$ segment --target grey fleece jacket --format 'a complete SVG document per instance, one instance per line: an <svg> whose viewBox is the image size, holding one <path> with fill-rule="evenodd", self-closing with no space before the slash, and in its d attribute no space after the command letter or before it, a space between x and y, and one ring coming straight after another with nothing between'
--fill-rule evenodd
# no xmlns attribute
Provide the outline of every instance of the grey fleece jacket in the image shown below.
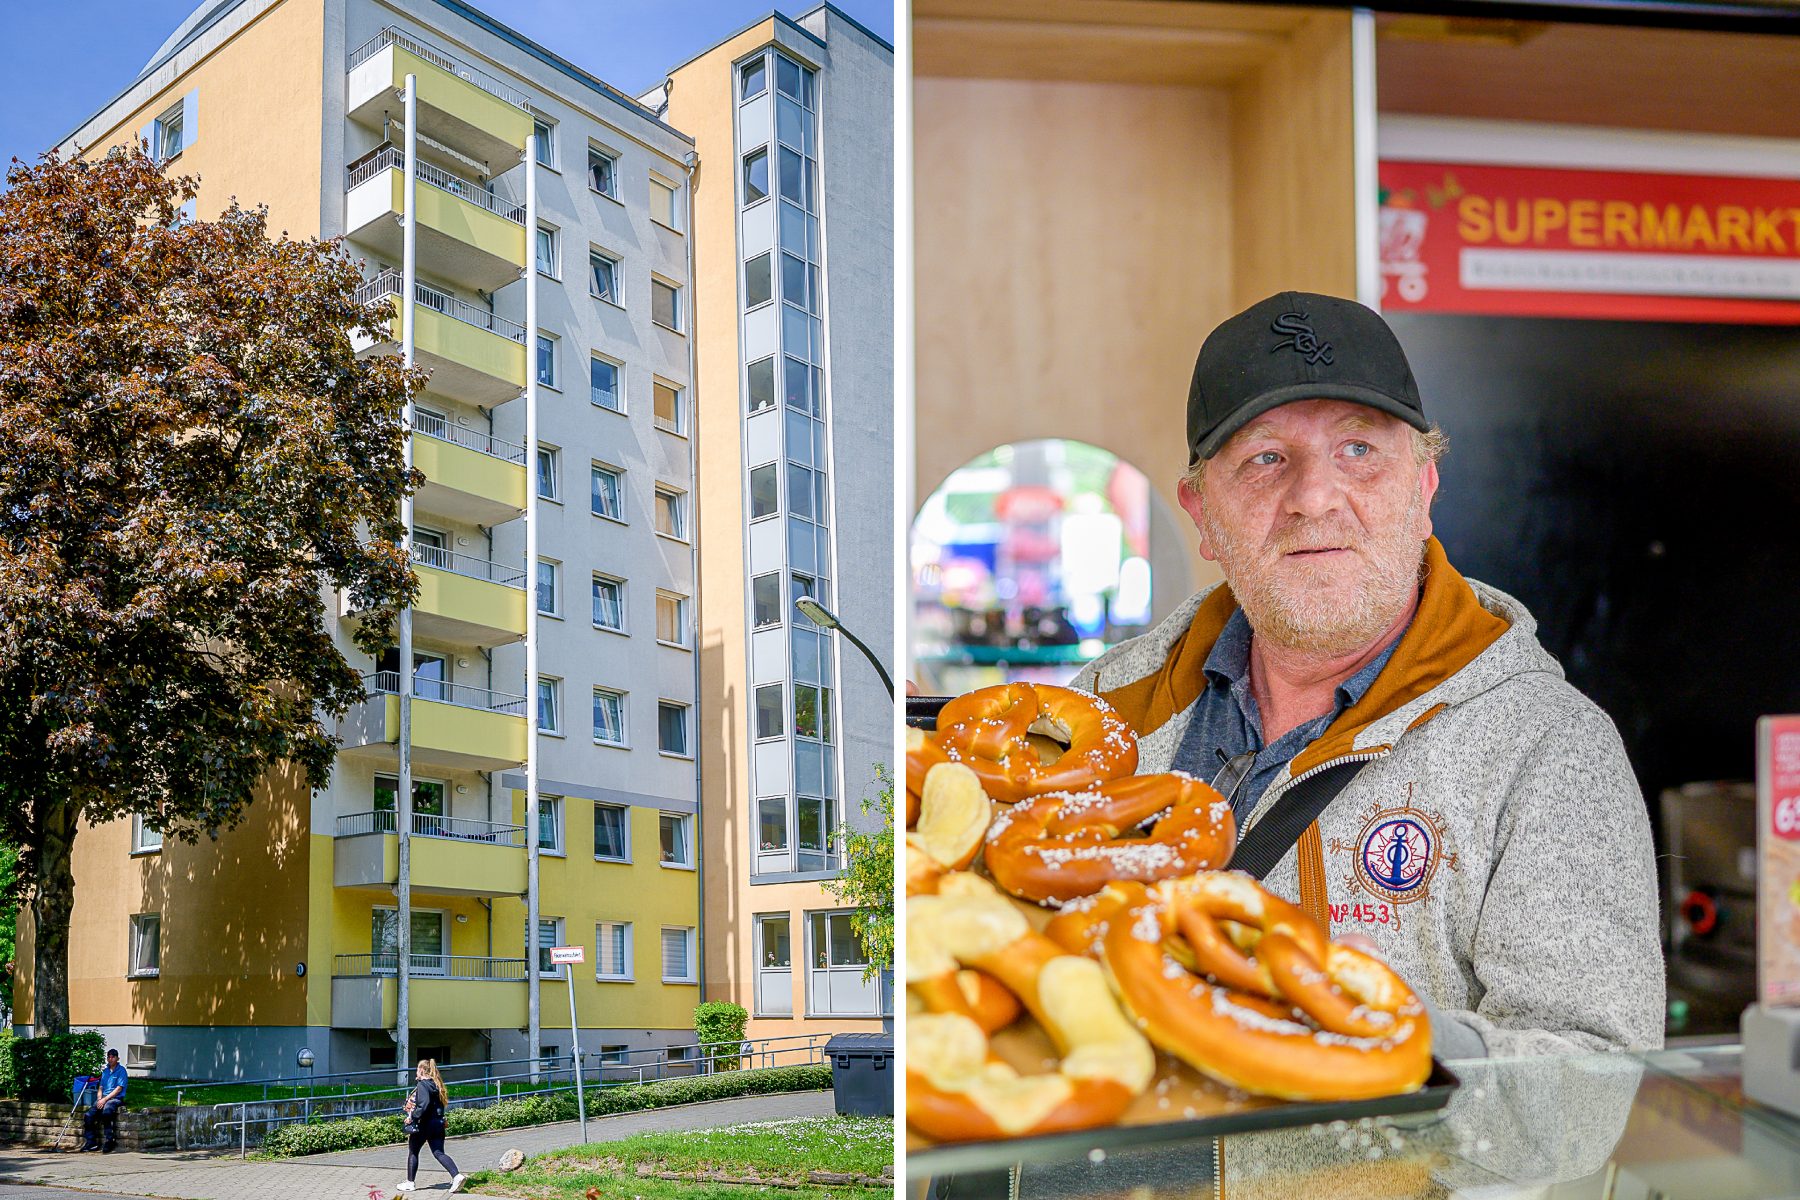
<svg viewBox="0 0 1800 1200"><path fill-rule="evenodd" d="M1665 1004L1656 879L1647 810L1613 722L1565 679L1558 663L1537 641L1535 621L1516 599L1470 579L1476 600L1510 628L1437 686L1374 720L1356 735L1352 751L1392 745L1362 768L1319 818L1333 936L1362 933L1435 1010L1479 1032L1491 1057L1661 1046ZM1200 593L1147 633L1113 649L1079 673L1072 686L1096 692L1112 691L1160 671L1209 592ZM1140 773L1166 771L1190 719L1191 707L1140 738ZM1271 890L1297 903L1300 890L1296 848L1263 881ZM1291 771L1275 781L1242 823L1241 837L1291 783ZM1408 727L1439 704L1445 707L1414 728Z"/></svg>

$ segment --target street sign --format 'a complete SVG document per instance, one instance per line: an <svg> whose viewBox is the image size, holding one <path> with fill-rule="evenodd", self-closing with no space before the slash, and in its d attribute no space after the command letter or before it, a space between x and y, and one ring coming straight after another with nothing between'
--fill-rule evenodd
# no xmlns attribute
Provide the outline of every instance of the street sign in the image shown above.
<svg viewBox="0 0 1800 1200"><path fill-rule="evenodd" d="M550 947L550 960L553 965L574 964L580 964L585 961L583 945Z"/></svg>

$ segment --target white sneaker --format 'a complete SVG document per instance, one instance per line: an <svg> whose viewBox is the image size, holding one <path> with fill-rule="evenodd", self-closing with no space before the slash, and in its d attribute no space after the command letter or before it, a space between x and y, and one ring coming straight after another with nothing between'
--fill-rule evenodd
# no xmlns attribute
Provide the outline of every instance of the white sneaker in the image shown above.
<svg viewBox="0 0 1800 1200"><path fill-rule="evenodd" d="M454 1176L449 1189L451 1193L455 1193L461 1190L466 1180L466 1175L460 1173Z"/></svg>
<svg viewBox="0 0 1800 1200"><path fill-rule="evenodd" d="M416 1187L415 1182L410 1180L404 1180L396 1185L396 1191L402 1193L408 1193L414 1191Z"/></svg>

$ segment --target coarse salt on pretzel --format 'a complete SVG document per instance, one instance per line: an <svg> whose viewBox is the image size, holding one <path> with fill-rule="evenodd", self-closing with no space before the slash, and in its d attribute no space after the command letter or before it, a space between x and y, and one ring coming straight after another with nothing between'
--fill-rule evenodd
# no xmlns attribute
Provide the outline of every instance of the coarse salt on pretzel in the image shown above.
<svg viewBox="0 0 1800 1200"><path fill-rule="evenodd" d="M1001 1138L1096 1126L1116 1121L1155 1072L1154 1055L1146 1039L1125 1019L1098 963L1066 952L1030 927L1019 910L987 882L964 872L941 877L938 894L911 898L908 903L906 968L909 993L928 1010L907 1018L907 1116L912 1127L940 1141ZM1002 984L1037 1019L1063 1056L1057 1073L1023 1076L994 1056L957 976L972 967Z"/></svg>
<svg viewBox="0 0 1800 1200"><path fill-rule="evenodd" d="M1226 864L1235 846L1235 824L1228 801L1210 786L1180 772L1118 779L1085 793L1048 793L1018 804L998 817L990 828L984 858L988 872L1007 892L1036 901L1066 901L1096 893L1109 882L1129 880L1148 883ZM1119 837L1157 816L1147 836Z"/></svg>
<svg viewBox="0 0 1800 1200"><path fill-rule="evenodd" d="M1135 773L1138 757L1136 732L1102 699L1089 693L1048 685L1013 683L971 691L946 703L937 716L937 731L931 739L947 757L973 767L991 799L1010 804L1034 795L1058 791L1079 791ZM1052 762L1044 763L1028 739L1034 732L1066 745L1064 752Z"/></svg>
<svg viewBox="0 0 1800 1200"><path fill-rule="evenodd" d="M1430 1072L1430 1029L1424 1006L1407 985L1380 960L1328 941L1323 929L1302 911L1238 873L1204 872L1148 887L1136 883L1111 884L1090 903L1070 908L1053 920L1047 934L1068 949L1097 949L1126 1007L1155 1044L1219 1081L1250 1092L1294 1100L1350 1100L1416 1091ZM1228 921L1251 952L1248 957L1220 924Z"/></svg>

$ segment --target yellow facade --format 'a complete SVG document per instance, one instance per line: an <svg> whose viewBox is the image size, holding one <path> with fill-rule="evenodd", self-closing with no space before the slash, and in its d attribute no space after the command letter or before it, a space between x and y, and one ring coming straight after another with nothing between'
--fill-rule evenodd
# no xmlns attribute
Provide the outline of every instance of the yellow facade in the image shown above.
<svg viewBox="0 0 1800 1200"><path fill-rule="evenodd" d="M487 377L503 390L519 391L525 384L526 348L522 342L454 318L425 305L414 304L414 352L422 365L437 371L447 367L454 371L458 368ZM480 382L454 386L434 377L434 389L455 395L471 386L481 388ZM389 336L396 345L401 342L402 320L397 313L390 322Z"/></svg>
<svg viewBox="0 0 1800 1200"><path fill-rule="evenodd" d="M463 640L490 644L524 637L526 594L522 588L470 577L421 563L415 568L420 587L415 609L423 616L441 618L450 636Z"/></svg>
<svg viewBox="0 0 1800 1200"><path fill-rule="evenodd" d="M513 463L491 455L430 436L415 436L413 440L414 465L426 475L430 483L466 494L521 513L526 503L526 471L523 463Z"/></svg>

